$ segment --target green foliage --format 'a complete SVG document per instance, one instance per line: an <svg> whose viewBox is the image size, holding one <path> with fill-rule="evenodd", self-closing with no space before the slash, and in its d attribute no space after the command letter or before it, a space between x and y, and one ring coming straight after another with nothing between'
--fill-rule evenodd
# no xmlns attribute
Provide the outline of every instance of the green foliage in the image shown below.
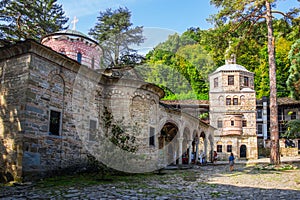
<svg viewBox="0 0 300 200"><path fill-rule="evenodd" d="M288 55L288 57L291 63L291 65L288 71L289 75L287 80L286 83L288 88L290 92L291 97L297 99L297 100L300 99L300 56L300 39L293 44L290 51Z"/></svg>
<svg viewBox="0 0 300 200"><path fill-rule="evenodd" d="M179 99L208 99L208 73L212 71L213 62L208 55L208 52L199 45L191 38L196 38L200 41L199 34L196 33L197 29L194 30L190 29L181 36L177 34L169 36L168 40L160 44L152 51L148 53L146 57L148 63L138 70L146 81L159 85L164 89L169 88L165 91L166 95L164 99L170 100Z"/></svg>
<svg viewBox="0 0 300 200"><path fill-rule="evenodd" d="M111 112L110 113L108 109L109 108L105 107L104 108L102 119L104 124L105 130L105 136L108 137L110 142L119 147L123 150L130 152L136 152L138 149L138 145L135 144L136 138L133 134L131 134L127 133L125 128L122 124L124 119L117 121L115 121L113 116Z"/></svg>
<svg viewBox="0 0 300 200"><path fill-rule="evenodd" d="M210 113L206 112L199 115L200 120L201 119L204 120L204 119L208 119L209 115L209 114Z"/></svg>
<svg viewBox="0 0 300 200"><path fill-rule="evenodd" d="M130 45L136 44L138 45L144 41L142 34L142 27L132 27L132 23L130 22L131 12L126 8L121 8L121 7L115 10L109 9L105 11L100 13L99 17L97 17L97 22L94 28L90 29L89 33L94 39L98 41L103 51L104 64L110 66L119 66L120 62L122 56L135 54L136 52L134 49L130 48Z"/></svg>
<svg viewBox="0 0 300 200"><path fill-rule="evenodd" d="M39 41L41 37L54 32L67 28L63 26L67 23L68 19L65 15L61 5L57 4L57 0L16 0L18 1L5 0L0 3L0 39L3 40L13 42L30 38Z"/></svg>
<svg viewBox="0 0 300 200"><path fill-rule="evenodd" d="M286 123L286 132L282 135L283 137L291 139L298 138L300 137L300 120L298 119L294 119L296 120L291 120Z"/></svg>

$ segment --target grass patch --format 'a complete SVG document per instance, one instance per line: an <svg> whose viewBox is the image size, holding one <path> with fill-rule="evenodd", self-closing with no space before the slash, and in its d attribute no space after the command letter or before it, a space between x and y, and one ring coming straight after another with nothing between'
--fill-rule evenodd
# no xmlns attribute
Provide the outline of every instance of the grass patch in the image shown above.
<svg viewBox="0 0 300 200"><path fill-rule="evenodd" d="M261 165L256 165L254 168L257 170L264 170L277 171L281 171L294 170L298 169L297 166L290 164L273 165L269 164L259 164Z"/></svg>
<svg viewBox="0 0 300 200"><path fill-rule="evenodd" d="M219 192L210 192L211 197L213 198L217 198L221 196L221 193Z"/></svg>

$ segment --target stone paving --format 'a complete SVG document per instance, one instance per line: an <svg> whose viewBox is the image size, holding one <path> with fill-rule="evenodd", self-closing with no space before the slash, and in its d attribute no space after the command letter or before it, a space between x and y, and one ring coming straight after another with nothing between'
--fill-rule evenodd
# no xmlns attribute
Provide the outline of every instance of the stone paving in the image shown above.
<svg viewBox="0 0 300 200"><path fill-rule="evenodd" d="M244 161L238 161L233 172L229 172L229 166L223 162L219 162L215 165L199 166L193 166L192 168L184 170L166 170L161 174L153 174L144 176L136 175L127 177L119 181L113 181L90 185L81 184L68 186L60 186L58 184L44 186L40 183L30 183L12 187L0 187L0 199L6 200L19 199L89 199L121 199L217 199L260 199L264 200L271 199L300 199L300 162L295 162L291 159L285 159L284 162L292 163L299 169L282 171L274 170L260 170L258 169L267 166L266 161L262 160L257 160L258 165L246 166ZM297 161L298 157L293 159Z"/></svg>

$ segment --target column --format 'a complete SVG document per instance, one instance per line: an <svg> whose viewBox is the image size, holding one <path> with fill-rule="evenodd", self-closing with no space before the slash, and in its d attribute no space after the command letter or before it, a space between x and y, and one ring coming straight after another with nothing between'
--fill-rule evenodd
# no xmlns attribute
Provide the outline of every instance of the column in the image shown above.
<svg viewBox="0 0 300 200"><path fill-rule="evenodd" d="M196 165L198 160L199 154L198 156L199 152L199 139L197 136L195 139L196 151L195 159L195 163Z"/></svg>
<svg viewBox="0 0 300 200"><path fill-rule="evenodd" d="M178 142L178 146L179 144L178 148L178 152L179 156L178 154L179 161L179 165L182 165L182 146L183 138L177 138Z"/></svg>
<svg viewBox="0 0 300 200"><path fill-rule="evenodd" d="M188 164L191 164L191 160L192 152L193 148L192 150L192 144L193 140L188 140L189 148L189 153Z"/></svg>

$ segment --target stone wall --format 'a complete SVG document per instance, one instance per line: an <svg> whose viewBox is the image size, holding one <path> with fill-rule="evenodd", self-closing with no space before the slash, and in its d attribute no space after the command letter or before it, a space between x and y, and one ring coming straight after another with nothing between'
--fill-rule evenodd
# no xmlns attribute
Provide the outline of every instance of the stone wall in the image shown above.
<svg viewBox="0 0 300 200"><path fill-rule="evenodd" d="M20 134L24 133L23 125L25 121L26 116L25 109L26 105L27 87L27 80L29 72L29 67L30 55L25 55L23 56L17 57L14 59L0 60L0 75L1 79L0 90L0 104L1 108L0 117L0 148L1 152L0 161L0 168L3 173L8 175L4 179L10 177L14 177L14 179L20 179L22 172L22 144Z"/></svg>
<svg viewBox="0 0 300 200"><path fill-rule="evenodd" d="M159 139L162 129L166 123L173 123L178 129L174 143L173 156L180 157L192 144L194 138L203 137L204 149L208 154L212 151L213 143L213 128L196 118L179 110L173 110L159 105L159 100L164 94L162 89L152 84L146 83L139 79L132 69L121 68L112 73L96 71L82 65L77 62L34 41L28 40L7 48L0 49L0 90L1 94L0 103L1 107L0 120L0 173L15 180L21 179L28 180L37 179L54 174L65 169L81 169L87 162L87 156L91 154L101 162L115 169L134 173L156 170L161 163L160 159L168 150L159 149ZM129 152L112 143L111 136L113 128L123 131L125 138L119 140L127 142L126 138L134 136L134 144L138 146L137 151ZM106 109L112 114L110 125L104 124L104 120ZM154 140L150 142L150 135L154 135Z"/></svg>

